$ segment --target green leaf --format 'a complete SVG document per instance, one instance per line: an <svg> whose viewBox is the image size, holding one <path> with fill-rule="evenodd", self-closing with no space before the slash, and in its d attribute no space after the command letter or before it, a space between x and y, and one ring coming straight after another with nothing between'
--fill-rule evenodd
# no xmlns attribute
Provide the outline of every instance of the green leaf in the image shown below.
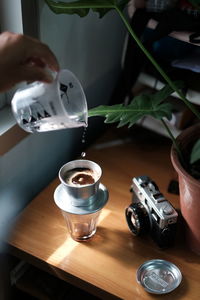
<svg viewBox="0 0 200 300"><path fill-rule="evenodd" d="M54 13L59 14L77 14L81 17L82 17L86 16L89 12L90 8L91 9L95 12L99 13L99 17L101 18L102 17L109 11L116 8L117 7L122 10L123 10L125 6L129 1L130 0L86 0L88 1L81 0L77 1L65 2L59 1L45 0L45 1L49 7Z"/></svg>
<svg viewBox="0 0 200 300"><path fill-rule="evenodd" d="M192 164L196 162L200 159L200 139L198 139L196 143L194 145L191 152L190 159L190 163Z"/></svg>
<svg viewBox="0 0 200 300"><path fill-rule="evenodd" d="M105 117L105 123L110 123L119 122L118 127L126 125L130 127L136 123L141 118L148 115L160 120L165 117L170 120L172 116L172 105L169 103L162 103L173 91L169 86L165 86L162 90L154 94L145 94L135 97L129 105L118 104L110 106L103 105L93 108L89 110L89 117L96 116L101 116Z"/></svg>

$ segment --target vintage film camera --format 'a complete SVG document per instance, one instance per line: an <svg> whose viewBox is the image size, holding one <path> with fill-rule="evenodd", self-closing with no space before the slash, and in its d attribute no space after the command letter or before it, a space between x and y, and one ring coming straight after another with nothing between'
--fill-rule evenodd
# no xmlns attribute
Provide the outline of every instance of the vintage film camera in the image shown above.
<svg viewBox="0 0 200 300"><path fill-rule="evenodd" d="M178 215L176 211L173 207L165 198L161 193L158 188L156 184L147 176L140 176L132 178L131 192L133 192L132 200L132 204L126 208L125 212L126 218L129 228L133 234L137 236L146 233L150 233L151 236L160 248L164 248L168 247L173 244L175 235Z"/></svg>

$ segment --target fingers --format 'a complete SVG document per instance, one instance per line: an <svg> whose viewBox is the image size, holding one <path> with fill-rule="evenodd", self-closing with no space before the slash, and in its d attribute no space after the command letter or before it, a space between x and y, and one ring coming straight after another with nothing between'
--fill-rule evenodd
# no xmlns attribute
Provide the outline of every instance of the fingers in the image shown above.
<svg viewBox="0 0 200 300"><path fill-rule="evenodd" d="M40 44L40 46L35 49L34 53L35 57L39 57L41 61L51 69L57 72L59 71L59 65L56 58L51 51L48 46L44 45L45 44Z"/></svg>
<svg viewBox="0 0 200 300"><path fill-rule="evenodd" d="M38 40L31 37L25 35L12 33L8 32L3 32L5 33L0 34L0 91L5 91L5 90L22 81L33 81L52 82L53 78L46 70L59 71L59 65L57 60L55 56L48 46L42 43Z"/></svg>
<svg viewBox="0 0 200 300"><path fill-rule="evenodd" d="M48 67L54 71L59 71L59 65L57 60L55 56L51 50L46 44L42 43L38 40L28 36L21 34L17 34L9 32L5 32L0 35L0 51L3 56L9 57L9 61L14 63L25 64L33 59L34 61L40 63L37 65L41 66L41 63Z"/></svg>
<svg viewBox="0 0 200 300"><path fill-rule="evenodd" d="M54 71L59 71L59 65L57 60L55 56L51 50L47 45L42 43L37 40L27 36L24 36L22 37L26 39L26 59L29 60L34 60L34 62L40 66L41 62L42 63L47 66Z"/></svg>
<svg viewBox="0 0 200 300"><path fill-rule="evenodd" d="M25 65L18 69L17 77L17 81L19 82L24 81L31 81L29 82L36 81L40 81L48 83L51 83L53 79L53 77L43 68L39 67L36 65L31 66Z"/></svg>

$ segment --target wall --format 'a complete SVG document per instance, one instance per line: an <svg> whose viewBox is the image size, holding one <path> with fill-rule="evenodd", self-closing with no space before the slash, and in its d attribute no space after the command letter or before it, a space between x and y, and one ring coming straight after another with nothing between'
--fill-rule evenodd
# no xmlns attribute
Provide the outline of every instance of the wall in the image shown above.
<svg viewBox="0 0 200 300"><path fill-rule="evenodd" d="M95 106L99 104L107 103L119 72L121 55L124 37L125 29L118 15L114 12L110 12L101 20L96 13L91 13L83 19L78 16L62 15L56 15L52 13L43 1L39 1L39 17L40 39L49 45L56 55L62 68L68 68L76 74L82 84L86 94L89 107ZM10 224L9 219L22 209L34 196L56 176L60 167L66 162L80 155L82 149L81 140L83 129L72 129L38 134L31 134L8 153L0 158L0 226L1 230L0 234L6 234ZM103 120L95 119L90 119L87 135L88 142L92 140L93 136L97 134L97 130L101 127Z"/></svg>

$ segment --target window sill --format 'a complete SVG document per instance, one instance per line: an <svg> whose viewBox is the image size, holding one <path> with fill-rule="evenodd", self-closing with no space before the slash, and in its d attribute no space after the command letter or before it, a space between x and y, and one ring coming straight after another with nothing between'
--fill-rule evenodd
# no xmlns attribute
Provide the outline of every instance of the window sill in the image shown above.
<svg viewBox="0 0 200 300"><path fill-rule="evenodd" d="M29 134L20 128L17 124L12 114L11 110L9 106L7 106L1 110L0 111L0 155L4 155L6 153L22 140L24 138Z"/></svg>

